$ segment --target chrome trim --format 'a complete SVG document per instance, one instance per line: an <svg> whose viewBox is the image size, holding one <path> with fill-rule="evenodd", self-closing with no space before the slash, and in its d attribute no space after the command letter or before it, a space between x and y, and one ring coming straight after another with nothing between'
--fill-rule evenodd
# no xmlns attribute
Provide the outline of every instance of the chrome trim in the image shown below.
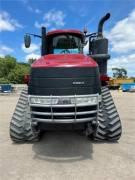
<svg viewBox="0 0 135 180"><path fill-rule="evenodd" d="M76 97L76 93L74 97L75 99L75 122L77 118L76 119L77 112L77 108Z"/></svg>
<svg viewBox="0 0 135 180"><path fill-rule="evenodd" d="M31 107L60 107L60 108L64 107L62 108L67 107L75 107L75 105L76 104L70 104L58 105L54 105L50 106L52 105L38 104L30 104ZM94 106L98 104L97 103L93 104L89 104L88 103L84 104L80 104L76 105L78 107L90 106Z"/></svg>
<svg viewBox="0 0 135 180"><path fill-rule="evenodd" d="M51 97L55 98L59 98L63 97L61 98L65 97L69 97L74 98L76 96L76 98L80 97L78 98L83 97L88 97L93 96L91 97L95 96L99 96L98 92L97 94L92 94L84 95L69 95L65 96L67 95L63 96L52 96L54 95L46 96L42 96L32 95L28 95L28 98L32 97L36 97L41 98L42 97L47 98Z"/></svg>
<svg viewBox="0 0 135 180"><path fill-rule="evenodd" d="M48 123L50 122L55 123L53 122L60 123L72 123L77 122L75 123L83 122L92 121L90 120L94 120L97 118L95 117L91 117L87 118L83 118L77 119L76 120L75 122L75 119L56 119L53 121L50 119L46 119L36 118L32 118L33 121L42 122L47 122L45 123L49 122Z"/></svg>
<svg viewBox="0 0 135 180"><path fill-rule="evenodd" d="M54 115L57 116L61 116L72 115L76 115L74 114L79 115L84 115L97 113L97 110L91 110L93 111L89 111L75 112L77 113L73 112L66 112L68 113L64 112L60 113L55 112L57 113L53 112L53 116ZM40 115L49 115L47 116L52 115L52 113L50 112L43 112L31 111L31 114Z"/></svg>
<svg viewBox="0 0 135 180"><path fill-rule="evenodd" d="M52 94L51 97L51 112L52 122L53 120L53 115L52 102Z"/></svg>

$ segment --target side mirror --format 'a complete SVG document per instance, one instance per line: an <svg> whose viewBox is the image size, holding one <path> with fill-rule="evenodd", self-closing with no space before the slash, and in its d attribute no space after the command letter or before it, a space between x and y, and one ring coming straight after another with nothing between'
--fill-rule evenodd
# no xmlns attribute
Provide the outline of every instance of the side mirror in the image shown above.
<svg viewBox="0 0 135 180"><path fill-rule="evenodd" d="M31 43L31 39L30 35L27 35L27 33L24 37L24 43L26 48L29 48Z"/></svg>

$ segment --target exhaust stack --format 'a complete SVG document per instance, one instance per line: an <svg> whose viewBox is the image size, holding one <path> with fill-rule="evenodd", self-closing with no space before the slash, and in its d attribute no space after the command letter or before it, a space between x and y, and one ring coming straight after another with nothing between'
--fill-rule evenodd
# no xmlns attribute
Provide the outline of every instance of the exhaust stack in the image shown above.
<svg viewBox="0 0 135 180"><path fill-rule="evenodd" d="M103 16L99 22L98 27L98 37L104 36L103 35L103 26L106 20L107 21L110 17L111 15L112 14L108 13L104 16Z"/></svg>

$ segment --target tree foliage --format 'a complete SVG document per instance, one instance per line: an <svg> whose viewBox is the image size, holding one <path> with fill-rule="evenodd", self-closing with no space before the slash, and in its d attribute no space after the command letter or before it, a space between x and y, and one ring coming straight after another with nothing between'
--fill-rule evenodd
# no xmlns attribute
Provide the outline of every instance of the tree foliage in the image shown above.
<svg viewBox="0 0 135 180"><path fill-rule="evenodd" d="M127 70L123 68L112 68L113 73L113 77L116 78L127 78Z"/></svg>
<svg viewBox="0 0 135 180"><path fill-rule="evenodd" d="M23 63L17 62L16 58L12 57L8 55L9 56L1 57L0 58L0 84L12 83L19 84L23 83L23 81L24 75L29 74L30 65L26 63Z"/></svg>

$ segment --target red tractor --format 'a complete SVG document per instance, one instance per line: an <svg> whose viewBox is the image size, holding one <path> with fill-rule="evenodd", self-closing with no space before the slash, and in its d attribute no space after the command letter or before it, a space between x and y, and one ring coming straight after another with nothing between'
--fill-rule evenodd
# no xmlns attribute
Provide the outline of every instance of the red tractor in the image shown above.
<svg viewBox="0 0 135 180"><path fill-rule="evenodd" d="M10 125L10 133L11 139L15 142L29 141L38 140L39 136L42 131L57 130L79 130L84 131L87 136L95 140L102 140L115 141L119 140L122 131L120 119L111 95L107 85L108 78L107 75L107 61L110 57L108 54L108 39L104 38L102 34L104 22L111 17L109 13L100 19L97 33L87 34L87 31L82 32L78 30L56 30L46 33L46 28L42 27L41 31L42 31L41 35L29 34L26 34L24 38L26 48L30 47L31 39L31 35L41 38L41 57L31 65L31 70L28 84L28 88L22 91L14 112ZM87 42L86 39L89 39L89 55L83 55L83 49Z"/></svg>

